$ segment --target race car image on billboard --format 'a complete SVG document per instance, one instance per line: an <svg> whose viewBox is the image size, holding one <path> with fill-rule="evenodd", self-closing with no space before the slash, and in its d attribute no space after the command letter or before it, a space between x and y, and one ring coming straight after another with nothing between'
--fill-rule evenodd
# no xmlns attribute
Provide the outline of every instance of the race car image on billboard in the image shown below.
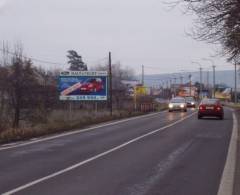
<svg viewBox="0 0 240 195"><path fill-rule="evenodd" d="M60 100L106 100L107 98L107 76L60 76L59 79L59 84Z"/></svg>

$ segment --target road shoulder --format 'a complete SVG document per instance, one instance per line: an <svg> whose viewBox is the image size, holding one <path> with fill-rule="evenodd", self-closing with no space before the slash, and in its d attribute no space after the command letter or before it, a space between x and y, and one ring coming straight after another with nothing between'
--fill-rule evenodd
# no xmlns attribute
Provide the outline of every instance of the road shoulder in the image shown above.
<svg viewBox="0 0 240 195"><path fill-rule="evenodd" d="M233 195L235 184L234 182L236 182L235 178L235 174L237 165L237 153L238 147L237 149L238 135L238 122L236 112L233 111L233 129L229 147L228 153L227 157L226 162L222 176L218 192L218 195Z"/></svg>
<svg viewBox="0 0 240 195"><path fill-rule="evenodd" d="M236 164L235 177L234 182L233 195L239 195L240 193L240 136L239 138L240 132L240 109L238 109L237 111L236 109L236 114L238 121L238 131L237 148L237 155L236 155L237 157L236 162L237 160Z"/></svg>

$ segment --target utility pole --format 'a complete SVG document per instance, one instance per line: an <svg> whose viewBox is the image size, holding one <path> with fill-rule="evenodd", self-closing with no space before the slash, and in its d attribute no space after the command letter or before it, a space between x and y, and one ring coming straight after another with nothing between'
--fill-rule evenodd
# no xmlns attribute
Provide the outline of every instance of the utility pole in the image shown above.
<svg viewBox="0 0 240 195"><path fill-rule="evenodd" d="M209 84L209 70L207 70L207 77L206 81L207 79L206 84L207 92L208 96L206 97L209 97L209 87L210 89Z"/></svg>
<svg viewBox="0 0 240 195"><path fill-rule="evenodd" d="M111 52L109 52L109 103L110 113L111 117L113 113L112 96L112 61Z"/></svg>
<svg viewBox="0 0 240 195"><path fill-rule="evenodd" d="M179 92L183 90L183 78L184 78L181 74L180 77L180 81Z"/></svg>
<svg viewBox="0 0 240 195"><path fill-rule="evenodd" d="M214 63L214 60L206 58L203 58L203 60L211 62L213 70L213 86L212 97L215 98L215 69L216 67ZM207 80L208 86L209 84L209 72L208 75L206 76L208 76ZM209 90L209 86L208 87Z"/></svg>
<svg viewBox="0 0 240 195"><path fill-rule="evenodd" d="M189 77L189 81L190 89L189 93L190 92L189 96L192 96L192 92L191 87L192 89L191 85L192 87L192 83L191 79L192 75L190 73Z"/></svg>
<svg viewBox="0 0 240 195"><path fill-rule="evenodd" d="M180 84L183 85L183 76L181 74L180 79Z"/></svg>
<svg viewBox="0 0 240 195"><path fill-rule="evenodd" d="M199 97L201 100L202 92L202 67L200 63L198 62L193 62L191 63L196 64L200 66L200 93Z"/></svg>
<svg viewBox="0 0 240 195"><path fill-rule="evenodd" d="M142 86L144 86L144 65L142 65Z"/></svg>
<svg viewBox="0 0 240 195"><path fill-rule="evenodd" d="M163 98L164 96L164 81L162 81L161 84L161 89L162 91L161 92Z"/></svg>
<svg viewBox="0 0 240 195"><path fill-rule="evenodd" d="M174 81L174 98L176 95L176 90L177 78L175 76Z"/></svg>
<svg viewBox="0 0 240 195"><path fill-rule="evenodd" d="M207 88L209 91L209 70L207 70Z"/></svg>
<svg viewBox="0 0 240 195"><path fill-rule="evenodd" d="M202 86L202 82L203 84L202 79L202 67L200 67L200 94L199 98L202 99L202 89L203 91Z"/></svg>
<svg viewBox="0 0 240 195"><path fill-rule="evenodd" d="M237 103L238 102L237 97L237 64L236 59L234 63L235 69L235 87L234 98L234 102Z"/></svg>
<svg viewBox="0 0 240 195"><path fill-rule="evenodd" d="M175 76L174 80L174 84L178 83L177 82L177 78Z"/></svg>
<svg viewBox="0 0 240 195"><path fill-rule="evenodd" d="M168 98L168 94L169 86L169 81L167 79L165 83L166 88L165 93L165 97Z"/></svg>
<svg viewBox="0 0 240 195"><path fill-rule="evenodd" d="M211 66L213 67L213 98L215 98L215 70L216 66L215 65Z"/></svg>
<svg viewBox="0 0 240 195"><path fill-rule="evenodd" d="M171 78L170 80L170 95L171 97L169 98L172 98L172 85L173 83Z"/></svg>

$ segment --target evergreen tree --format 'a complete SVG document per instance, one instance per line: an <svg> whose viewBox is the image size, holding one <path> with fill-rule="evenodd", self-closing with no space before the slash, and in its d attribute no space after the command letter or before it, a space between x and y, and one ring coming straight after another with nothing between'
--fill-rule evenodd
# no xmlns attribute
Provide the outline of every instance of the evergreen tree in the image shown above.
<svg viewBox="0 0 240 195"><path fill-rule="evenodd" d="M83 56L80 56L77 52L73 50L69 50L68 53L67 58L68 56L69 61L68 59L68 63L70 66L69 70L74 71L87 71L87 65L83 62L82 57Z"/></svg>

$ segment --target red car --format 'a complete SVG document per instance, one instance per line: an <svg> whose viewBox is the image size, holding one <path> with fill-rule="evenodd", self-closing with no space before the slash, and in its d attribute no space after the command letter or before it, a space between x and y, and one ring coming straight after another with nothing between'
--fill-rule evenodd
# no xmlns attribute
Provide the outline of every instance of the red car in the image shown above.
<svg viewBox="0 0 240 195"><path fill-rule="evenodd" d="M202 100L202 101L199 106L198 115L198 119L201 119L202 117L209 116L217 117L222 120L223 120L224 116L224 111L222 105L219 100L215 99L206 99Z"/></svg>
<svg viewBox="0 0 240 195"><path fill-rule="evenodd" d="M104 89L104 85L102 79L100 78L91 78L89 79L88 79L83 83L79 89L80 89L80 91L89 93L92 92L98 92Z"/></svg>

